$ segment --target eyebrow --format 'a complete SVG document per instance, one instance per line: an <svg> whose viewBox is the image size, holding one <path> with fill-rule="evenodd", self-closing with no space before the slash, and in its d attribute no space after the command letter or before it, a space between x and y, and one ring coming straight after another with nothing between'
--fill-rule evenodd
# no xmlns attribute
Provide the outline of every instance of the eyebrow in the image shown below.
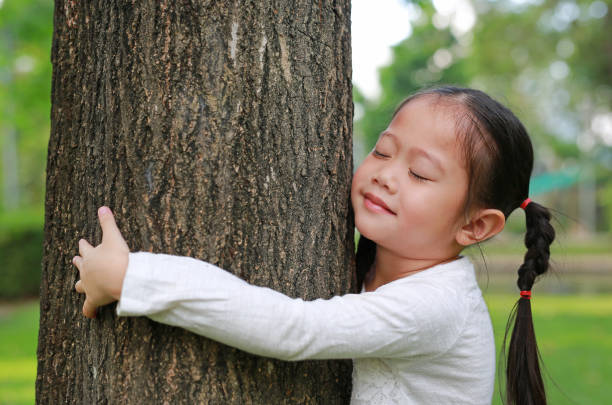
<svg viewBox="0 0 612 405"><path fill-rule="evenodd" d="M411 153L423 156L432 162L440 171L445 172L444 168L440 160L436 157L425 150L421 148L417 147L411 147ZM385 136L391 137L396 144L396 145L400 145L399 138L394 134L388 131L383 131L380 136L381 140Z"/></svg>

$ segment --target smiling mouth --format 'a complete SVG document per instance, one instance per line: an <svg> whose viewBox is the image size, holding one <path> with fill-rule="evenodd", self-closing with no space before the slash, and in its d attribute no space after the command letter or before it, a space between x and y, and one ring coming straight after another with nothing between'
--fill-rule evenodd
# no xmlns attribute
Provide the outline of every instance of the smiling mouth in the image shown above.
<svg viewBox="0 0 612 405"><path fill-rule="evenodd" d="M364 197L364 204L368 210L377 213L381 213L395 215L395 213L389 209L389 207L382 200L375 196L367 192Z"/></svg>

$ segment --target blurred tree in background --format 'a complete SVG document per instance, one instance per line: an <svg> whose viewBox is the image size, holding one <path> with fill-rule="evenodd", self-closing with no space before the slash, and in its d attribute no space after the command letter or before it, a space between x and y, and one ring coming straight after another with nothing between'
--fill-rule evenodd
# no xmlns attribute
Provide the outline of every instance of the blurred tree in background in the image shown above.
<svg viewBox="0 0 612 405"><path fill-rule="evenodd" d="M610 11L612 1L476 0L442 1L411 1L413 34L393 48L391 63L380 70L382 94L370 100L355 89L356 116L355 135L364 137L366 152L372 148L380 132L385 129L396 106L408 95L420 89L441 83L472 87L483 90L510 107L525 124L532 137L536 151L536 164L531 192L568 217L560 218L572 229L583 231L610 231L612 224L612 84L612 19Z"/></svg>

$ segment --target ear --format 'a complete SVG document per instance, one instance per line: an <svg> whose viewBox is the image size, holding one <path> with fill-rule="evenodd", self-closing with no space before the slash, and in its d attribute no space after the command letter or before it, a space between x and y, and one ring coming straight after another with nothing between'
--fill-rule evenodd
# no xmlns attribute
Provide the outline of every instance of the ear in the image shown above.
<svg viewBox="0 0 612 405"><path fill-rule="evenodd" d="M458 243L463 246L468 246L477 242L481 242L501 232L505 225L505 216L500 210L494 209L483 209L475 212L471 217L470 222L460 228L457 233L455 238Z"/></svg>

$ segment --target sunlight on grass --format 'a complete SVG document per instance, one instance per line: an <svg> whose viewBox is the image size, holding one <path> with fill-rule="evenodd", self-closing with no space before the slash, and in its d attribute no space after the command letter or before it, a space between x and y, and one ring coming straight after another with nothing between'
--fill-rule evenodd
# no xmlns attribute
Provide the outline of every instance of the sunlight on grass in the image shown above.
<svg viewBox="0 0 612 405"><path fill-rule="evenodd" d="M30 404L34 403L34 384L36 377L36 366L37 368L36 356L29 358L6 360L0 360L0 404Z"/></svg>
<svg viewBox="0 0 612 405"><path fill-rule="evenodd" d="M27 358L7 360L0 360L0 381L4 381L13 379L16 380L21 380L32 376L32 370L36 370L37 362L35 357L33 358Z"/></svg>
<svg viewBox="0 0 612 405"><path fill-rule="evenodd" d="M36 301L21 305L15 310L7 315L0 316L0 405L9 405L33 404L35 399L35 385L37 365L36 353L39 312L39 305Z"/></svg>

